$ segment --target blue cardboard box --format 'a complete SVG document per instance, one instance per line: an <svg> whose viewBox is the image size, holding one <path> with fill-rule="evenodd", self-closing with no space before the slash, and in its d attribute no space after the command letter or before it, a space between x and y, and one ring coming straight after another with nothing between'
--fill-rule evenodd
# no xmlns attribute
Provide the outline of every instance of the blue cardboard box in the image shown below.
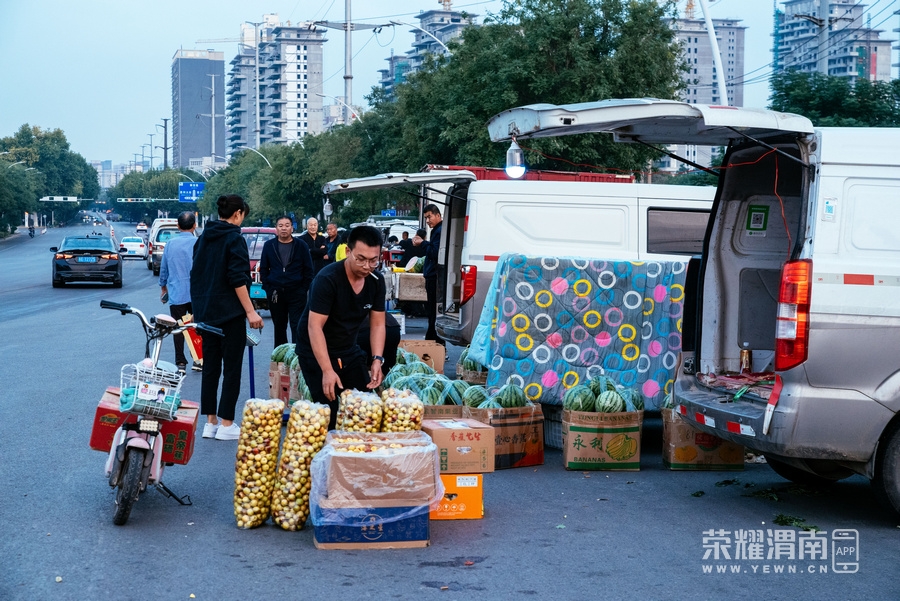
<svg viewBox="0 0 900 601"><path fill-rule="evenodd" d="M314 545L320 549L387 549L424 547L430 544L430 506L393 501L339 502L324 500L317 506L312 507L312 520L314 527Z"/></svg>

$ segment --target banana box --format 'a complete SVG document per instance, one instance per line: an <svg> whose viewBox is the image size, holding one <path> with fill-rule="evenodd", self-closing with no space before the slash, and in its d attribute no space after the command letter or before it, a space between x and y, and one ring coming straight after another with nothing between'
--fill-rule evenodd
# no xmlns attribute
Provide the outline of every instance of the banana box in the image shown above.
<svg viewBox="0 0 900 601"><path fill-rule="evenodd" d="M683 471L739 471L744 469L744 447L696 429L688 422L680 418L674 410L663 408L661 412L663 425L663 441L662 458L664 466L670 470Z"/></svg>
<svg viewBox="0 0 900 601"><path fill-rule="evenodd" d="M641 433L643 418L643 411L613 413L582 412L563 410L562 426L565 468L569 470L603 470L638 471L640 467Z"/></svg>

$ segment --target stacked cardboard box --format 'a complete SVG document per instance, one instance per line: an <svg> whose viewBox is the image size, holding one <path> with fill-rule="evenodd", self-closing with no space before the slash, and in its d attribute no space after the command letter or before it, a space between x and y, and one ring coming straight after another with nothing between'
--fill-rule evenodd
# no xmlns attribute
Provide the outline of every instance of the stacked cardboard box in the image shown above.
<svg viewBox="0 0 900 601"><path fill-rule="evenodd" d="M495 470L538 465L542 465L544 460L543 417L540 404L517 408L480 409L463 406L463 417L472 419L490 425L494 428L495 450Z"/></svg>
<svg viewBox="0 0 900 601"><path fill-rule="evenodd" d="M287 364L278 362L270 362L269 377L269 399L281 399L286 406L289 404L291 398L292 386L290 370Z"/></svg>
<svg viewBox="0 0 900 601"><path fill-rule="evenodd" d="M434 368L437 373L444 373L444 365L446 357L446 351L444 346L433 341L423 340L404 339L400 341L399 346L405 350L416 354L420 360Z"/></svg>
<svg viewBox="0 0 900 601"><path fill-rule="evenodd" d="M661 409L663 424L663 444L662 457L664 466L671 470L739 471L744 469L744 447L699 430L683 419L673 410Z"/></svg>
<svg viewBox="0 0 900 601"><path fill-rule="evenodd" d="M482 519L484 514L483 493L483 473L495 471L495 451L494 428L477 420L467 419L438 419L423 421L423 431L430 435L438 449L440 470L440 475L445 491L438 507L432 508L431 519L442 520L471 519Z"/></svg>
<svg viewBox="0 0 900 601"><path fill-rule="evenodd" d="M180 408L177 410L173 421L163 421L160 435L163 437L163 448L162 461L168 463L187 464L193 453L195 434L198 418L199 408L197 403L182 399ZM89 444L91 449L106 452L110 451L115 433L123 423L137 421L137 415L121 412L120 407L120 389L116 387L108 387L101 399L96 411Z"/></svg>
<svg viewBox="0 0 900 601"><path fill-rule="evenodd" d="M344 437L338 432L314 459L311 467L312 487L310 506L316 547L326 549L362 549L423 547L430 544L429 512L431 504L443 495L443 487L439 479L437 447L422 433L361 433L353 432ZM338 442L351 437L354 442Z"/></svg>
<svg viewBox="0 0 900 601"><path fill-rule="evenodd" d="M564 409L562 423L564 447L564 463L567 470L613 470L636 471L640 470L640 448L643 411L614 413L578 412Z"/></svg>

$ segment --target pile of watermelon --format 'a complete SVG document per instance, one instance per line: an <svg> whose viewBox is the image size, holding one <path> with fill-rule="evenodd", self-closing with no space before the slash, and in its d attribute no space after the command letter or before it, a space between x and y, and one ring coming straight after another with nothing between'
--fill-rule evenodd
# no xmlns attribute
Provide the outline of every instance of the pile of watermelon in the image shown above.
<svg viewBox="0 0 900 601"><path fill-rule="evenodd" d="M523 407L533 405L527 399L522 388L514 384L507 384L499 389L492 391L487 390L484 386L476 385L469 386L465 391L462 397L463 404L470 407L481 409L498 409Z"/></svg>
<svg viewBox="0 0 900 601"><path fill-rule="evenodd" d="M384 378L382 385L384 389L394 389L398 391L409 391L413 393L426 405L461 404L462 390L469 385L463 382L452 380L441 374L437 374L433 368L420 360L415 354L398 349L397 362ZM402 363L400 353L404 353Z"/></svg>
<svg viewBox="0 0 900 601"><path fill-rule="evenodd" d="M600 375L591 379L587 385L580 385L570 388L563 397L563 408L574 411L605 413L631 412L643 410L645 405L643 395L636 389L618 386L613 380L606 376Z"/></svg>

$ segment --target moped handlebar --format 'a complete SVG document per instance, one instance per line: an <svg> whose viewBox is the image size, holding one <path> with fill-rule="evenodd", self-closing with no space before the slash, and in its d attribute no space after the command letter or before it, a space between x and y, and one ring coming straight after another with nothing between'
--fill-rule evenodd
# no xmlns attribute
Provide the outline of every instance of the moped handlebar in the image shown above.
<svg viewBox="0 0 900 601"><path fill-rule="evenodd" d="M108 309L117 310L121 311L123 315L127 313L130 309L129 305L122 303L117 303L112 301L104 300L100 300L100 307L104 309Z"/></svg>
<svg viewBox="0 0 900 601"><path fill-rule="evenodd" d="M195 329L200 331L209 333L220 336L223 336L223 333L222 329L218 328L202 323L195 324Z"/></svg>

